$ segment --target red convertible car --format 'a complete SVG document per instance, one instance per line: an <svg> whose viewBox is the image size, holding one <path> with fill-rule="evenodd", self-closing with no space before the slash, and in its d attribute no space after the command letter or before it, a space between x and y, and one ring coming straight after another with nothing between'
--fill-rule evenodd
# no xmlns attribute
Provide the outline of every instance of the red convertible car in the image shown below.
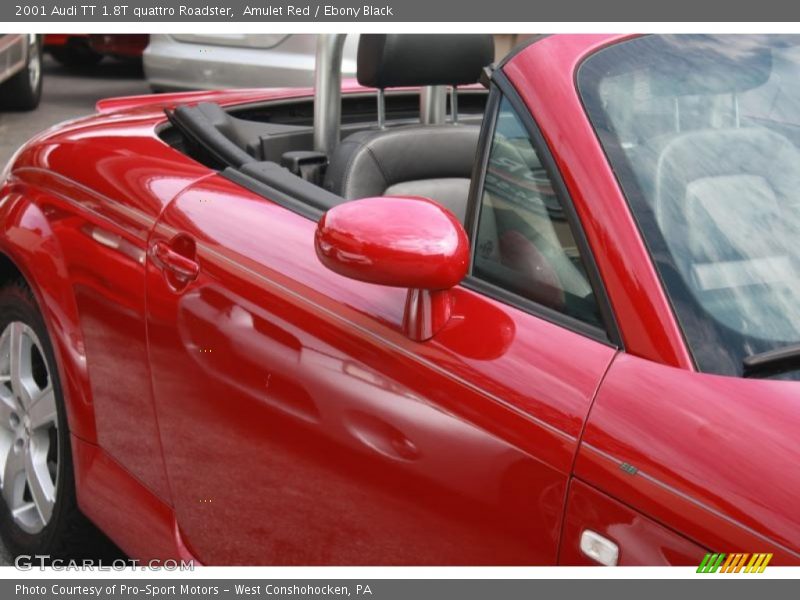
<svg viewBox="0 0 800 600"><path fill-rule="evenodd" d="M97 114L61 125L32 139L11 161L0 185L0 534L14 553L59 555L84 552L95 525L132 557L194 559L203 564L697 565L707 552L772 555L770 564L800 564L800 250L800 38L778 36L635 36L575 35L538 37L495 65L490 35L362 35L356 83L340 82L342 36L325 35L320 38L315 90L238 90L101 100Z"/></svg>

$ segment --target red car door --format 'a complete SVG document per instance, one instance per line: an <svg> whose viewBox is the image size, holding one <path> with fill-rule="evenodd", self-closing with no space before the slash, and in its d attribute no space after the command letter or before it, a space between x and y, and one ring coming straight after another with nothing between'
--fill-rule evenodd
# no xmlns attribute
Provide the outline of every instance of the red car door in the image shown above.
<svg viewBox="0 0 800 600"><path fill-rule="evenodd" d="M555 562L568 481L579 438L593 396L616 351L604 331L573 228L550 179L558 175L542 166L543 148L536 147L515 108L498 100L489 111L499 130L486 138L487 174L476 244L484 250L471 277L455 291L455 310L446 328L429 342L414 342L401 333L406 290L353 281L325 269L314 254L315 222L217 176L198 182L179 195L162 215L149 242L152 257L147 270L148 336L156 407L177 519L186 544L202 562L212 564L546 564ZM549 286L549 296L537 297L538 284ZM545 278L537 282L537 267L547 267Z"/></svg>

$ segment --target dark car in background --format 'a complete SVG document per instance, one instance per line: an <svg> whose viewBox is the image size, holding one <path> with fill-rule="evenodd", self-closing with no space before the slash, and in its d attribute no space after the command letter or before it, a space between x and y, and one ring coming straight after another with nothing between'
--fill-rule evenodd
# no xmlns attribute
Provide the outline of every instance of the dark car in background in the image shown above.
<svg viewBox="0 0 800 600"><path fill-rule="evenodd" d="M74 67L90 66L98 63L106 56L125 59L141 59L143 53L149 42L149 34L47 34L44 39L45 50L57 61L65 66Z"/></svg>

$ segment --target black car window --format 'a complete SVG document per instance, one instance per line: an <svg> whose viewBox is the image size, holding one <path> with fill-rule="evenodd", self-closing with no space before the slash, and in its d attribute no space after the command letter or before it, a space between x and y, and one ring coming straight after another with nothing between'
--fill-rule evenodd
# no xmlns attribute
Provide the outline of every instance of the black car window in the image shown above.
<svg viewBox="0 0 800 600"><path fill-rule="evenodd" d="M594 326L603 327L603 321L584 264L579 246L554 185L523 122L506 97L500 102L483 182L473 258L473 276L526 300Z"/></svg>

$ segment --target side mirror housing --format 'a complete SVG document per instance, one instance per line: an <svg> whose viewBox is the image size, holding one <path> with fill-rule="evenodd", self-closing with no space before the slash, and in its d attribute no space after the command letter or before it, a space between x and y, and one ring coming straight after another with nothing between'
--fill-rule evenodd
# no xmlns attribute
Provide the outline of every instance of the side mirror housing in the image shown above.
<svg viewBox="0 0 800 600"><path fill-rule="evenodd" d="M315 238L315 248L320 261L328 268L346 277L381 285L408 288L403 324L405 332L412 339L422 341L433 337L450 318L452 303L450 289L458 284L466 275L469 263L469 242L463 227L453 214L432 200L414 197L377 197L352 201L336 206L325 213L318 223Z"/></svg>

